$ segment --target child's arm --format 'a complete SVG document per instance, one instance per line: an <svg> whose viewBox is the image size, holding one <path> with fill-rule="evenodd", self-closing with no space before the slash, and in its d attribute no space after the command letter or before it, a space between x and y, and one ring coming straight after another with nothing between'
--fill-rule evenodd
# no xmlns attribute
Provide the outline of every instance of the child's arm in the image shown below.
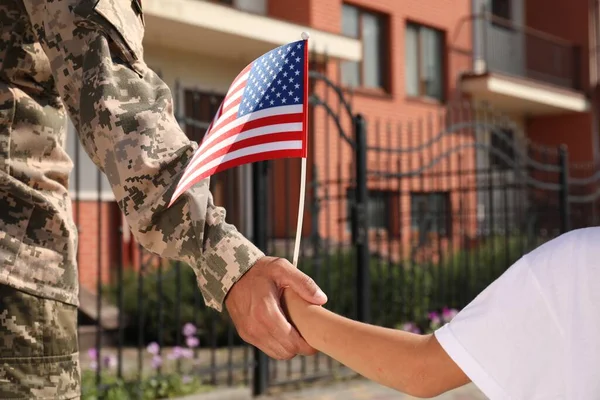
<svg viewBox="0 0 600 400"><path fill-rule="evenodd" d="M335 359L367 378L415 397L429 398L469 383L469 379L444 351L433 335L418 335L397 330L389 329L357 322L333 313L322 307L308 304L291 290L284 290L284 297L289 317L309 345Z"/></svg>

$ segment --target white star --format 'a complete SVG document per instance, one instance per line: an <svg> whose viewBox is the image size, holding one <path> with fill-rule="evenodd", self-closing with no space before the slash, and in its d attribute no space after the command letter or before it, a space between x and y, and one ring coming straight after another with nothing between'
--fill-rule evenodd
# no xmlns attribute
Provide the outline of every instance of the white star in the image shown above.
<svg viewBox="0 0 600 400"><path fill-rule="evenodd" d="M293 91L290 91L288 92L290 97L293 96Z"/></svg>
<svg viewBox="0 0 600 400"><path fill-rule="evenodd" d="M279 62L278 62L274 65L277 67L279 67Z"/></svg>
<svg viewBox="0 0 600 400"><path fill-rule="evenodd" d="M292 54L290 55L295 56L296 52L294 51L290 53Z"/></svg>
<svg viewBox="0 0 600 400"><path fill-rule="evenodd" d="M259 105L260 109L261 108L263 107L263 103L262 101Z"/></svg>
<svg viewBox="0 0 600 400"><path fill-rule="evenodd" d="M278 80L277 83L279 85L283 84L282 83L282 80Z"/></svg>
<svg viewBox="0 0 600 400"><path fill-rule="evenodd" d="M300 88L300 84L295 84L295 89L299 89Z"/></svg>
<svg viewBox="0 0 600 400"><path fill-rule="evenodd" d="M283 85L282 88L284 90L288 89L287 88L287 85Z"/></svg>
<svg viewBox="0 0 600 400"><path fill-rule="evenodd" d="M276 89L275 88L274 86L271 90L271 92L273 92L274 93Z"/></svg>
<svg viewBox="0 0 600 400"><path fill-rule="evenodd" d="M297 57L296 60L297 63L299 63L301 59L300 57Z"/></svg>
<svg viewBox="0 0 600 400"><path fill-rule="evenodd" d="M266 95L265 99L268 100L270 99L270 95Z"/></svg>
<svg viewBox="0 0 600 400"><path fill-rule="evenodd" d="M282 100L282 103L286 104L284 103L286 103L286 99L284 97Z"/></svg>
<svg viewBox="0 0 600 400"><path fill-rule="evenodd" d="M289 83L293 83L294 81L293 77L292 79L291 77L289 80Z"/></svg>
<svg viewBox="0 0 600 400"><path fill-rule="evenodd" d="M286 72L282 75L285 77L289 76L288 75L288 73Z"/></svg>
<svg viewBox="0 0 600 400"><path fill-rule="evenodd" d="M272 99L270 102L270 105L274 105L274 101Z"/></svg>
<svg viewBox="0 0 600 400"><path fill-rule="evenodd" d="M300 101L299 97L296 97L294 98L295 102L299 102Z"/></svg>
<svg viewBox="0 0 600 400"><path fill-rule="evenodd" d="M286 64L288 64L288 60L286 57L284 60L285 65Z"/></svg>
<svg viewBox="0 0 600 400"><path fill-rule="evenodd" d="M288 52L291 50L291 46L288 45L286 49Z"/></svg>
<svg viewBox="0 0 600 400"><path fill-rule="evenodd" d="M295 75L298 76L300 73L300 71L295 71Z"/></svg>
<svg viewBox="0 0 600 400"><path fill-rule="evenodd" d="M298 44L297 47L299 49L303 46L300 44Z"/></svg>
<svg viewBox="0 0 600 400"><path fill-rule="evenodd" d="M283 69L281 66L279 69L280 73Z"/></svg>
<svg viewBox="0 0 600 400"><path fill-rule="evenodd" d="M277 98L281 97L281 93L278 93L276 94Z"/></svg>
<svg viewBox="0 0 600 400"><path fill-rule="evenodd" d="M290 65L290 69L292 70L296 69L294 67L294 65Z"/></svg>

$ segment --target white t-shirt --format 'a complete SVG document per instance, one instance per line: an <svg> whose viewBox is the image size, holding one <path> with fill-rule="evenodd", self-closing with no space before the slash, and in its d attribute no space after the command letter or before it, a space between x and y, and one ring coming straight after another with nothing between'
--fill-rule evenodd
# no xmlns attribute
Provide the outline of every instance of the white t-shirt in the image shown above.
<svg viewBox="0 0 600 400"><path fill-rule="evenodd" d="M572 231L544 244L519 260L477 297L450 322L435 332L435 336L448 354L483 393L492 400L600 400L600 226Z"/></svg>

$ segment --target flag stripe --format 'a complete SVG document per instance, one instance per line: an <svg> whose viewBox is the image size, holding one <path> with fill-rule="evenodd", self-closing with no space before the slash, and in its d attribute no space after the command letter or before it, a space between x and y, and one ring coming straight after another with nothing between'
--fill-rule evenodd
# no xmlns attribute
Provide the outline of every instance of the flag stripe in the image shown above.
<svg viewBox="0 0 600 400"><path fill-rule="evenodd" d="M263 126L262 123L255 128L247 127L243 131L233 130L227 134L222 136L218 141L214 142L209 146L201 148L197 152L197 156L190 164L188 168L193 170L199 162L198 159L202 158L204 159L223 148L239 141L242 141L250 138L273 134L277 134L291 132L302 132L303 128L301 114L294 118L289 118L284 120L282 116L273 117L281 120L281 122L277 121L272 125ZM275 139L272 136L270 140Z"/></svg>
<svg viewBox="0 0 600 400"><path fill-rule="evenodd" d="M188 177L179 181L180 188L175 192L174 197L178 197L182 192L186 190L198 181L207 177L218 170L223 170L247 163L249 158L256 161L263 160L267 160L270 152L272 158L289 157L296 157L302 153L303 144L301 140L296 141L278 142L257 145L244 148L224 155L204 165L200 168L196 170Z"/></svg>
<svg viewBox="0 0 600 400"><path fill-rule="evenodd" d="M303 118L302 114L284 114L280 115L269 116L261 119L249 121L248 123L241 125L235 127L226 132L222 132L218 137L215 134L215 139L203 143L194 156L186 169L191 173L196 167L200 163L204 162L203 158L216 148L218 149L219 144L235 135L251 132L250 135L255 134L260 134L261 130L258 129L264 129L267 134L269 129L275 131L281 127L287 129L286 124L298 123L299 130L303 130L302 122ZM186 175L181 179L185 179ZM274 126L277 128L270 128Z"/></svg>
<svg viewBox="0 0 600 400"><path fill-rule="evenodd" d="M296 130L292 131L271 133L253 136L240 140L236 140L228 146L224 146L220 148L212 149L210 153L205 154L202 160L203 164L207 164L217 158L222 156L227 153L239 150L246 147L250 147L262 144L281 142L288 142L296 140L302 140L302 130Z"/></svg>
<svg viewBox="0 0 600 400"><path fill-rule="evenodd" d="M221 135L237 127L242 126L250 121L257 120L265 117L279 115L303 113L303 105L293 105L291 106L283 106L265 110L256 111L238 118L227 119L227 123L219 129L215 128L213 129L217 129L202 145L207 145Z"/></svg>

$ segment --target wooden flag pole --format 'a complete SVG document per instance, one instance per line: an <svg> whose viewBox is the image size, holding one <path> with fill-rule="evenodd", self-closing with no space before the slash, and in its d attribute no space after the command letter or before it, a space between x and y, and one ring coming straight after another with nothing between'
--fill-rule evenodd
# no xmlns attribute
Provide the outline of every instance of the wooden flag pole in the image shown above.
<svg viewBox="0 0 600 400"><path fill-rule="evenodd" d="M300 244L302 233L305 202L306 181L307 159L307 154L301 159L301 169L299 205L296 237L293 258L293 266L298 267L298 261L300 248ZM310 36L308 32L302 32L301 36L302 40L306 41L307 49L308 45L308 40ZM305 93L308 93L308 76L305 79ZM308 129L307 122L308 124L308 119L306 116L304 129ZM308 51L306 50L305 55L308 56ZM307 97L304 101L308 101Z"/></svg>
<svg viewBox="0 0 600 400"><path fill-rule="evenodd" d="M301 160L301 175L300 190L299 205L298 216L297 231L296 235L294 252L293 257L293 266L297 267L298 260L299 254L301 237L302 233L305 200L306 178L306 170L307 160L305 156Z"/></svg>

